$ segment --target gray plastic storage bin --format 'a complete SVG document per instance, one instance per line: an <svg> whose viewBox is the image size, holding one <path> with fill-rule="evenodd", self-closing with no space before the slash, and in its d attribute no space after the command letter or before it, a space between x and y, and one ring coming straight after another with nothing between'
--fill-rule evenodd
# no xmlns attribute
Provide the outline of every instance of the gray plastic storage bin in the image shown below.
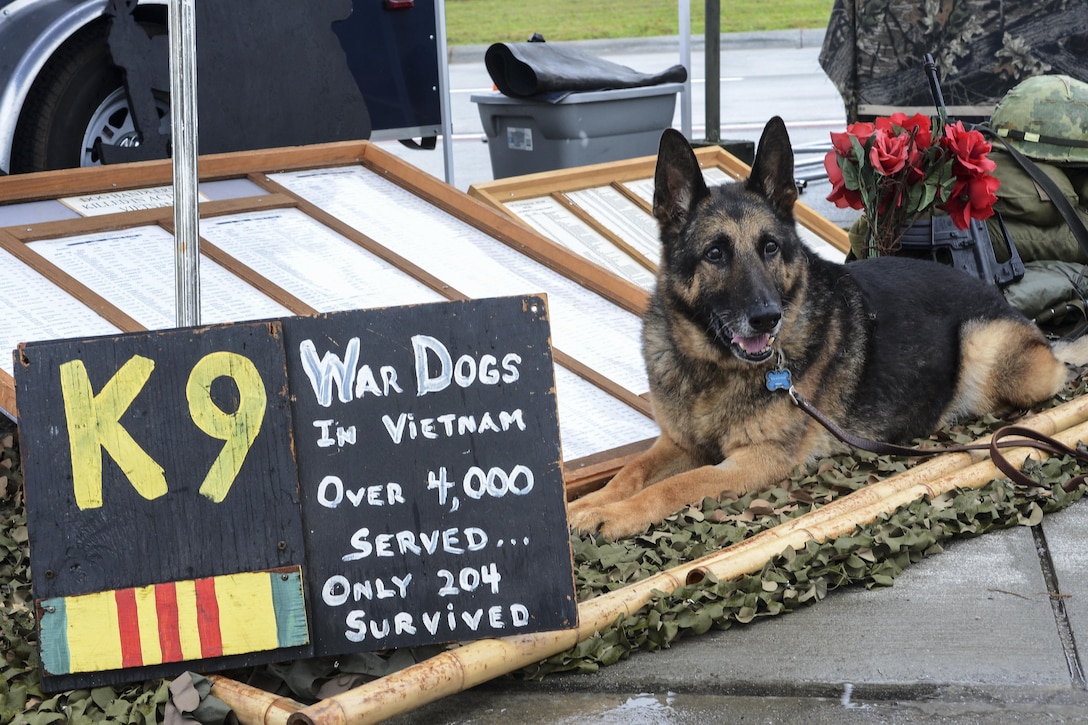
<svg viewBox="0 0 1088 725"><path fill-rule="evenodd" d="M556 103L508 97L498 92L472 95L470 100L477 104L487 138L493 174L496 179L532 173L632 158L656 153L661 132L672 125L677 92L683 87L679 82L645 87L572 93Z"/></svg>

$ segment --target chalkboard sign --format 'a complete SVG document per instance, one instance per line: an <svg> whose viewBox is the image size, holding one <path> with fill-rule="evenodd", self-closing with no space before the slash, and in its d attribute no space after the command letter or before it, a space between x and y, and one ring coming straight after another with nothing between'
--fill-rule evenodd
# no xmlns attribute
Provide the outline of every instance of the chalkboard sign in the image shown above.
<svg viewBox="0 0 1088 725"><path fill-rule="evenodd" d="M180 661L209 660L196 668L266 662L310 653L301 580L304 552L281 323L267 322L20 345L15 365L35 596L37 600L44 676L56 686L78 686L80 673L126 669L114 682L177 671Z"/></svg>
<svg viewBox="0 0 1088 725"><path fill-rule="evenodd" d="M336 313L320 316L20 345L15 363L34 584L45 686L52 690L297 657L382 649L573 627L577 619L562 477L549 322L544 297L525 296Z"/></svg>
<svg viewBox="0 0 1088 725"><path fill-rule="evenodd" d="M284 328L307 544L307 584L316 655L330 655L574 627L577 615L565 511L547 309L543 297L526 296L413 306L388 310L354 311L287 320Z"/></svg>

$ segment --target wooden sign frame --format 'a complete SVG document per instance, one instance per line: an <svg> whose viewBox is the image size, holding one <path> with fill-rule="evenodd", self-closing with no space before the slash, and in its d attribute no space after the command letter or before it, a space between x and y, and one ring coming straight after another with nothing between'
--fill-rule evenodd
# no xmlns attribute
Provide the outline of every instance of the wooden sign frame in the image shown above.
<svg viewBox="0 0 1088 725"><path fill-rule="evenodd" d="M446 300L509 294L502 279L476 280L476 289L461 289L448 275L466 270L436 269L415 253L425 240L404 217L415 215L468 238L470 245L489 245L487 255L510 255L510 266L526 266L529 276L555 288L520 290L547 294L553 317L553 347L559 397L572 399L584 392L596 397L592 409L612 406L605 422L585 420L578 411L565 417L559 404L565 449L578 436L570 431L580 424L590 444L564 456L564 479L571 494L599 484L656 437L638 352L640 316L649 298L646 292L495 210L364 141L214 155L200 159L202 236L201 249L205 268L214 266L253 293L288 314L311 315L324 311L292 291L274 275L261 273L204 235L214 219L240 220L244 226L260 216L284 212L358 248ZM35 276L35 294L12 295L8 305L16 338L11 343L143 330L167 325L148 320L122 289L140 282L121 275L104 285L81 275L79 245L65 241L93 241L123 251L121 236L155 242L172 232L172 207L134 208L82 217L71 208L71 197L141 196L139 191L171 184L171 166L163 161L0 177L0 254ZM348 218L353 207L367 207L368 191L333 210L319 198L287 187L322 174L341 174L352 183L381 187L393 201L370 205L392 231L386 240L368 230L367 223ZM14 419L18 416L13 377L0 365L0 408ZM620 353L598 340L576 338L584 325L595 325L625 349ZM46 309L21 317L29 296ZM633 422L633 429L614 437L603 433ZM584 345L592 354L564 349L564 343L573 339L576 347ZM238 320L274 317L266 310L258 310ZM602 315L623 318L620 326L594 320ZM57 308L60 319L30 324ZM295 241L298 253L305 257L306 239ZM96 324L87 329L81 316L92 318ZM633 368L614 375L611 366ZM403 249L391 249L390 240L405 244ZM201 318L204 325L229 320ZM408 214L402 205L415 205Z"/></svg>
<svg viewBox="0 0 1088 725"><path fill-rule="evenodd" d="M471 185L469 194L516 219L590 261L605 267L618 276L647 292L651 291L659 257L656 220L652 216L652 198L656 156L647 156L630 160L533 174ZM801 235L809 244L830 253L850 251L846 231L799 201L794 209ZM748 165L719 146L696 148L695 153L709 185L743 179L751 173Z"/></svg>

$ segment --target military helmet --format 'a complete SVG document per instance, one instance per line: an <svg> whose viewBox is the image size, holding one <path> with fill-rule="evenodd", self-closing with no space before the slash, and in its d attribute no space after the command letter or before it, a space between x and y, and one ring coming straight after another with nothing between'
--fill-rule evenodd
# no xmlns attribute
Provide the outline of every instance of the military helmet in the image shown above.
<svg viewBox="0 0 1088 725"><path fill-rule="evenodd" d="M1009 91L997 105L991 117L991 127L1024 155L1036 160L1061 163L1088 164L1088 84L1064 75L1046 75L1033 77L1023 81Z"/></svg>

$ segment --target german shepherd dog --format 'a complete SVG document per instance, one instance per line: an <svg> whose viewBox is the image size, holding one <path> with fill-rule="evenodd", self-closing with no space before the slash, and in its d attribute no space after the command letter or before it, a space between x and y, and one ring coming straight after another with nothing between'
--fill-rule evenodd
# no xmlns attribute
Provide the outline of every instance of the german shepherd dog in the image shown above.
<svg viewBox="0 0 1088 725"><path fill-rule="evenodd" d="M654 413L662 434L649 449L624 467L605 487L569 504L571 528L613 539L634 534L705 497L739 496L775 486L806 461L846 449L767 378L787 371L794 387L835 423L859 436L900 443L929 433L956 418L1027 407L1054 395L1070 377L1064 363L1085 363L1084 344L1053 349L1039 329L1008 305L998 290L960 271L935 262L891 257L839 264L816 257L798 238L793 212L796 197L792 150L783 120L775 117L765 127L749 179L709 190L686 138L670 128L661 138L655 177L653 211L661 229L662 255L655 290L644 318L643 349Z"/></svg>

